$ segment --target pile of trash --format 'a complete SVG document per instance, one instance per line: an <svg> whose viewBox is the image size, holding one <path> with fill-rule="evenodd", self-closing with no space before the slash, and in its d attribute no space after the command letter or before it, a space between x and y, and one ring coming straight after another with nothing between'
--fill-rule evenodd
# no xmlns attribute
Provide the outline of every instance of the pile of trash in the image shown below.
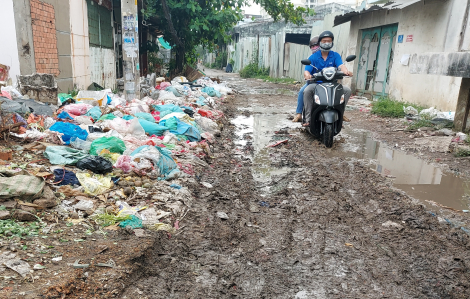
<svg viewBox="0 0 470 299"><path fill-rule="evenodd" d="M443 112L438 110L433 107L428 108L424 109L419 112L418 111L415 107L411 106L406 106L408 107L403 106L403 109L408 119L412 120L416 120L422 118L429 120L437 121L441 120L453 122L455 117L455 112L450 111L448 112Z"/></svg>
<svg viewBox="0 0 470 299"><path fill-rule="evenodd" d="M39 210L50 209L65 220L79 221L88 218L103 226L114 226L137 228L145 227L157 230L173 231L178 228L178 223L166 223L160 222L171 215L181 217L188 209L192 202L191 194L184 184L200 170L209 167L206 160L212 155L210 145L220 133L218 121L225 115L217 109L221 99L233 92L223 83L219 84L208 78L202 78L190 83L185 77L176 77L170 83L158 77L155 84L144 98L127 101L122 95L114 94L110 90L96 91L81 91L74 97L69 94L59 94L57 106L39 103L26 99L13 87L3 88L0 96L1 108L14 116L13 122L22 122L18 130L10 133L10 138L23 142L21 146L0 148L0 205L17 207L0 211L0 220L12 218L23 221L35 221ZM17 216L18 206L22 211Z"/></svg>

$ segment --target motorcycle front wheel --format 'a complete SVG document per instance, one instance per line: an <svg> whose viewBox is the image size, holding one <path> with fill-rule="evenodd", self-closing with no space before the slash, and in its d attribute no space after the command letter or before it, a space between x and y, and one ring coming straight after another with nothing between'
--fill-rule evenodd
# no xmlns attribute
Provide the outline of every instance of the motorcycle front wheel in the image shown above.
<svg viewBox="0 0 470 299"><path fill-rule="evenodd" d="M324 145L328 148L331 148L333 145L334 133L334 129L333 124L325 124L325 128L323 134L323 141Z"/></svg>

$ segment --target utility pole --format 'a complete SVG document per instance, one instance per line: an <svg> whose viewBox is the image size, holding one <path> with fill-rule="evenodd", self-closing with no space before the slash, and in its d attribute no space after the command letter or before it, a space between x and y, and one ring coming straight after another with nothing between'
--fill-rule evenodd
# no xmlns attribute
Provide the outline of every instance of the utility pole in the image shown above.
<svg viewBox="0 0 470 299"><path fill-rule="evenodd" d="M130 101L134 99L140 99L140 76L139 53L138 15L138 0L121 0L122 19L123 57L124 90L124 95L126 100Z"/></svg>

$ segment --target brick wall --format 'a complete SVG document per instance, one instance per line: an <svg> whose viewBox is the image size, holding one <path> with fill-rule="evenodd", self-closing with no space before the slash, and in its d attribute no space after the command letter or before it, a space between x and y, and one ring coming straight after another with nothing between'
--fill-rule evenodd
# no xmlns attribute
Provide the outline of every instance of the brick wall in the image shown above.
<svg viewBox="0 0 470 299"><path fill-rule="evenodd" d="M55 19L55 11L53 6L42 2L38 0L30 0L33 37L35 58L36 70L37 73L49 73L58 76L59 74L59 65Z"/></svg>

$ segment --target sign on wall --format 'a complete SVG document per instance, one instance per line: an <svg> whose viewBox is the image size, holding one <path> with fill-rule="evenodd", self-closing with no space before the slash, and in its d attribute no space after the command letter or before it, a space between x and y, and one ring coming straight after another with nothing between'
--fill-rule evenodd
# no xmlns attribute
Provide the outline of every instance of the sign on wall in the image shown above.
<svg viewBox="0 0 470 299"><path fill-rule="evenodd" d="M413 42L413 35L407 35L406 42Z"/></svg>
<svg viewBox="0 0 470 299"><path fill-rule="evenodd" d="M398 43L403 43L404 35L399 35L398 38Z"/></svg>

